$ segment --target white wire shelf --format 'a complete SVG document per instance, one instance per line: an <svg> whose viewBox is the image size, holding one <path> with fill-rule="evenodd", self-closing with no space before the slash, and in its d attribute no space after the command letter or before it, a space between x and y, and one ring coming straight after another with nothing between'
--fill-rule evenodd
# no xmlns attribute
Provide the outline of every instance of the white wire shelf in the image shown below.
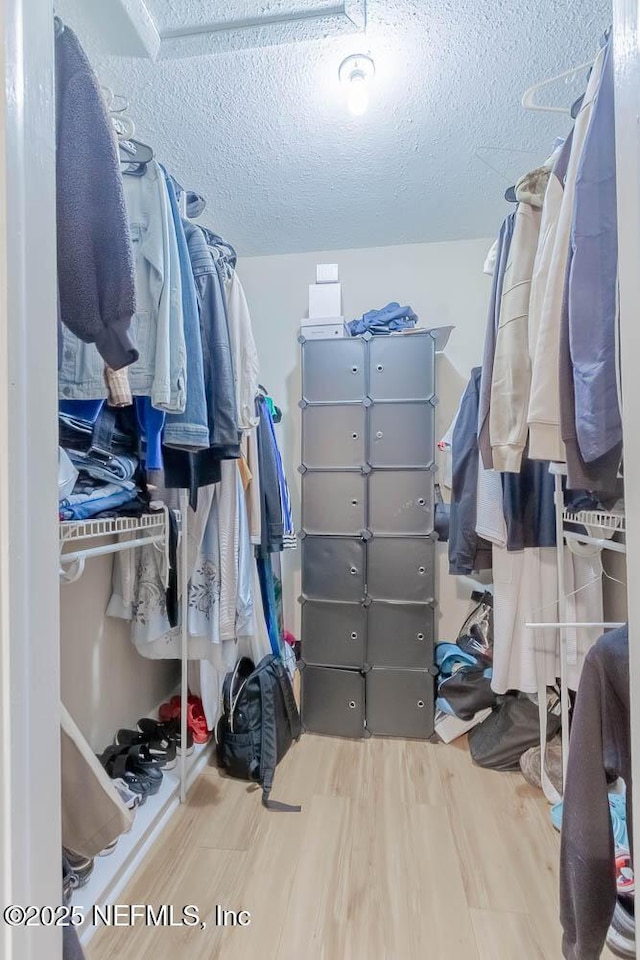
<svg viewBox="0 0 640 960"><path fill-rule="evenodd" d="M105 519L93 519L81 521L64 521L59 524L61 546L73 541L93 539L125 533L134 534L140 532L148 533L150 529L161 531L165 528L165 516L162 510L139 517L120 517Z"/></svg>
<svg viewBox="0 0 640 960"><path fill-rule="evenodd" d="M575 512L565 509L563 512L563 522L577 525L581 525L590 528L594 527L612 533L625 533L625 516L623 510L615 509L611 511L581 511Z"/></svg>
<svg viewBox="0 0 640 960"><path fill-rule="evenodd" d="M160 549L165 549L168 535L168 527L165 509L137 517L120 517L79 521L65 521L60 523L59 541L60 545L60 582L67 584L76 582L83 574L87 559L113 554L145 546L153 545ZM105 543L91 543L109 538L120 537L126 534L126 539L113 539Z"/></svg>

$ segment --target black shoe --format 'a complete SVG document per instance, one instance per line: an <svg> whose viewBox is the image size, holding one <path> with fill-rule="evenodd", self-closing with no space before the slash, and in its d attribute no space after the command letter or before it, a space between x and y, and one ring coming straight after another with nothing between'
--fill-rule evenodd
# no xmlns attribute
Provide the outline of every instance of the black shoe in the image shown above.
<svg viewBox="0 0 640 960"><path fill-rule="evenodd" d="M75 886L79 888L85 886L89 879L94 869L94 860L83 856L67 849L63 849L64 856L72 875L77 881Z"/></svg>
<svg viewBox="0 0 640 960"><path fill-rule="evenodd" d="M139 730L122 729L117 732L114 743L119 746L130 747L140 745L144 745L148 748L149 754L163 769L172 769L176 764L176 742L164 736L149 735Z"/></svg>
<svg viewBox="0 0 640 960"><path fill-rule="evenodd" d="M179 718L174 719L164 722L145 717L140 719L137 724L138 728L144 736L155 739L166 740L176 745L175 746L177 755L182 755L181 742L181 726ZM194 750L194 743L193 736L189 728L187 731L187 756L193 755Z"/></svg>

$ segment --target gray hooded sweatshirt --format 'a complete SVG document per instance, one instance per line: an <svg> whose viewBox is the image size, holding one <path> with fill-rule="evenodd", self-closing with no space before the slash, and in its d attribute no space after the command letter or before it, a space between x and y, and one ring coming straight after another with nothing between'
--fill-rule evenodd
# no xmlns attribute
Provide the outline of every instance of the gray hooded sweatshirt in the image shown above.
<svg viewBox="0 0 640 960"><path fill-rule="evenodd" d="M94 343L107 364L115 370L136 362L138 354L129 331L135 308L134 264L115 135L93 70L74 32L58 21L56 25L55 59L56 73L57 209L57 240L59 307L61 320L77 337L88 343Z"/></svg>

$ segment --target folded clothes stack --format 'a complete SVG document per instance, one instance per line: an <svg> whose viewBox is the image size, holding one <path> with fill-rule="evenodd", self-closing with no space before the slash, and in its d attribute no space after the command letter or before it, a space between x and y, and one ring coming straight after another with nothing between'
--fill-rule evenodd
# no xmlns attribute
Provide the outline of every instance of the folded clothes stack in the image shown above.
<svg viewBox="0 0 640 960"><path fill-rule="evenodd" d="M396 302L391 302L382 309L369 311L357 319L345 324L350 336L358 336L368 332L374 335L383 335L414 328L419 318L409 306L402 306Z"/></svg>
<svg viewBox="0 0 640 960"><path fill-rule="evenodd" d="M65 401L60 405L59 428L61 449L60 470L59 517L65 521L118 516L138 516L149 510L149 503L144 473L141 468L139 431L134 411L130 409L111 409L101 401Z"/></svg>

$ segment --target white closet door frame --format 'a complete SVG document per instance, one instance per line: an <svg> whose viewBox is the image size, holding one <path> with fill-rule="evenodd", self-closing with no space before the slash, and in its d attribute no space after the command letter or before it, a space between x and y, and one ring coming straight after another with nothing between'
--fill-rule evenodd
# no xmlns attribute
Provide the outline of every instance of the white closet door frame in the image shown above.
<svg viewBox="0 0 640 960"><path fill-rule="evenodd" d="M0 910L9 904L44 906L61 903L59 677L59 611L57 503L57 345L55 211L55 146L52 0L5 0L0 6L0 50L4 79L0 99L0 741ZM10 927L0 918L0 956L5 960L58 960L62 953L60 928Z"/></svg>
<svg viewBox="0 0 640 960"><path fill-rule="evenodd" d="M625 500L627 532L627 566L630 663L632 762L636 783L633 806L634 836L640 829L640 792L637 788L640 769L640 591L636 588L640 581L640 433L638 429L638 412L640 408L640 380L638 376L638 364L640 357L640 272L638 268L640 259L640 0L613 0L613 13L615 48L617 179L618 189L618 214L621 366L624 446Z"/></svg>

